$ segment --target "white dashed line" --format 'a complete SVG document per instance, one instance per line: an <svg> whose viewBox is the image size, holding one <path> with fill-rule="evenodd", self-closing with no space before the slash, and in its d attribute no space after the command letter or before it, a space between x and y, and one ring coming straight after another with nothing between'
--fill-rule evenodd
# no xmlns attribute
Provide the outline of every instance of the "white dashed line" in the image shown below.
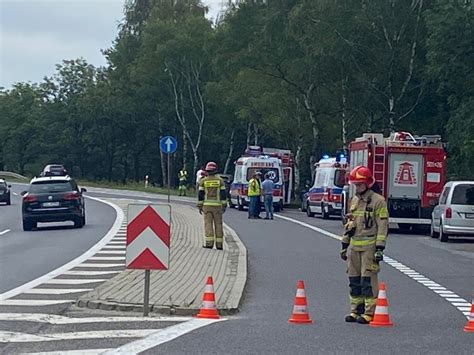
<svg viewBox="0 0 474 355"><path fill-rule="evenodd" d="M410 278L429 289L446 300L452 305L466 316L469 317L469 311L466 311L464 306L457 306L458 303L469 304L468 301L448 290L444 287L400 262L385 255L384 256L384 262L393 267ZM281 219L283 219L313 230L319 233L330 237L337 240L341 240L341 237L328 231L301 221L288 217L276 214L274 215Z"/></svg>

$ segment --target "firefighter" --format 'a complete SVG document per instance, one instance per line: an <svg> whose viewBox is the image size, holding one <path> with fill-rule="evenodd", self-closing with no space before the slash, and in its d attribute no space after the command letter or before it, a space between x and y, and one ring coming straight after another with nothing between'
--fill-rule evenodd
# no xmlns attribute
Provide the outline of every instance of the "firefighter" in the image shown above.
<svg viewBox="0 0 474 355"><path fill-rule="evenodd" d="M185 166L183 166L183 168L179 171L178 175L179 181L179 185L178 190L179 192L179 196L186 196L186 192L187 186L186 187L187 180L187 176L188 174Z"/></svg>
<svg viewBox="0 0 474 355"><path fill-rule="evenodd" d="M224 181L220 177L216 176L217 170L217 164L214 162L208 162L205 168L207 175L199 181L198 200L197 206L200 214L204 213L205 243L202 247L212 249L216 244L216 249L221 250L223 249L223 227L222 216L226 209L227 203L226 193Z"/></svg>
<svg viewBox="0 0 474 355"><path fill-rule="evenodd" d="M342 240L341 258L347 262L348 267L351 313L345 317L345 322L357 322L361 324L367 324L373 319L378 291L378 280L377 275L380 269L379 264L383 259L383 252L385 247L388 230L388 211L385 199L371 189L375 182L370 170L364 166L357 166L350 172L349 183L355 185L356 195L352 198L350 211Z"/></svg>

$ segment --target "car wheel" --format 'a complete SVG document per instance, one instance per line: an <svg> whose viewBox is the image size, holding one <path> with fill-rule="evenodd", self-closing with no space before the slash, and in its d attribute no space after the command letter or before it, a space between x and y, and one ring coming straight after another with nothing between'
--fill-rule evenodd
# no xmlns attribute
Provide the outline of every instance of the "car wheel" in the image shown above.
<svg viewBox="0 0 474 355"><path fill-rule="evenodd" d="M239 211L243 211L244 209L244 207L242 203L240 198L238 196L237 200L238 208Z"/></svg>
<svg viewBox="0 0 474 355"><path fill-rule="evenodd" d="M30 231L34 228L36 227L36 222L30 219L23 219L23 230L26 231Z"/></svg>
<svg viewBox="0 0 474 355"><path fill-rule="evenodd" d="M434 227L434 221L431 222L430 230L430 234L431 238L437 238L439 237L439 233L437 232L435 232Z"/></svg>
<svg viewBox="0 0 474 355"><path fill-rule="evenodd" d="M325 206L323 203L321 206L321 211L322 211L321 213L322 219L329 219L330 215L329 216L329 211L327 211Z"/></svg>
<svg viewBox="0 0 474 355"><path fill-rule="evenodd" d="M74 227L77 228L82 228L84 224L83 223L83 218L85 217L77 217L74 221Z"/></svg>
<svg viewBox="0 0 474 355"><path fill-rule="evenodd" d="M311 211L311 209L308 201L306 208L306 213L308 217L314 217L315 213Z"/></svg>
<svg viewBox="0 0 474 355"><path fill-rule="evenodd" d="M449 241L449 236L445 233L444 233L442 224L440 221L439 232L439 239L440 241L445 243Z"/></svg>

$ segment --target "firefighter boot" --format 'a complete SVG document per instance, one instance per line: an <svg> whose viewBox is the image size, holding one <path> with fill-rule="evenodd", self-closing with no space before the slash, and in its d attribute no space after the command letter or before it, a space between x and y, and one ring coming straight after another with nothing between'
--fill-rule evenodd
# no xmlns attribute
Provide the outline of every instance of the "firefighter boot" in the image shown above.
<svg viewBox="0 0 474 355"><path fill-rule="evenodd" d="M373 317L373 316L365 314L358 316L356 320L358 324L368 324L372 321Z"/></svg>
<svg viewBox="0 0 474 355"><path fill-rule="evenodd" d="M356 313L351 313L345 317L345 321L348 322L355 322L357 321L357 317L360 316Z"/></svg>

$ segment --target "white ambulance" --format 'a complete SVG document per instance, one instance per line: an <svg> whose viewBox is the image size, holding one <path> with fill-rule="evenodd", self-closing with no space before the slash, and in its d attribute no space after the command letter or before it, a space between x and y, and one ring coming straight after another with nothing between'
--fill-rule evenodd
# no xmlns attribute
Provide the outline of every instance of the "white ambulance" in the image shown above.
<svg viewBox="0 0 474 355"><path fill-rule="evenodd" d="M239 158L235 163L235 169L234 178L230 188L230 207L236 207L240 210L249 205L248 188L249 181L256 172L262 172L262 179L267 172L270 176L270 179L274 182L273 197L274 210L277 212L283 209L285 192L284 189L282 163L280 159L271 157L264 155L259 156L244 156Z"/></svg>

